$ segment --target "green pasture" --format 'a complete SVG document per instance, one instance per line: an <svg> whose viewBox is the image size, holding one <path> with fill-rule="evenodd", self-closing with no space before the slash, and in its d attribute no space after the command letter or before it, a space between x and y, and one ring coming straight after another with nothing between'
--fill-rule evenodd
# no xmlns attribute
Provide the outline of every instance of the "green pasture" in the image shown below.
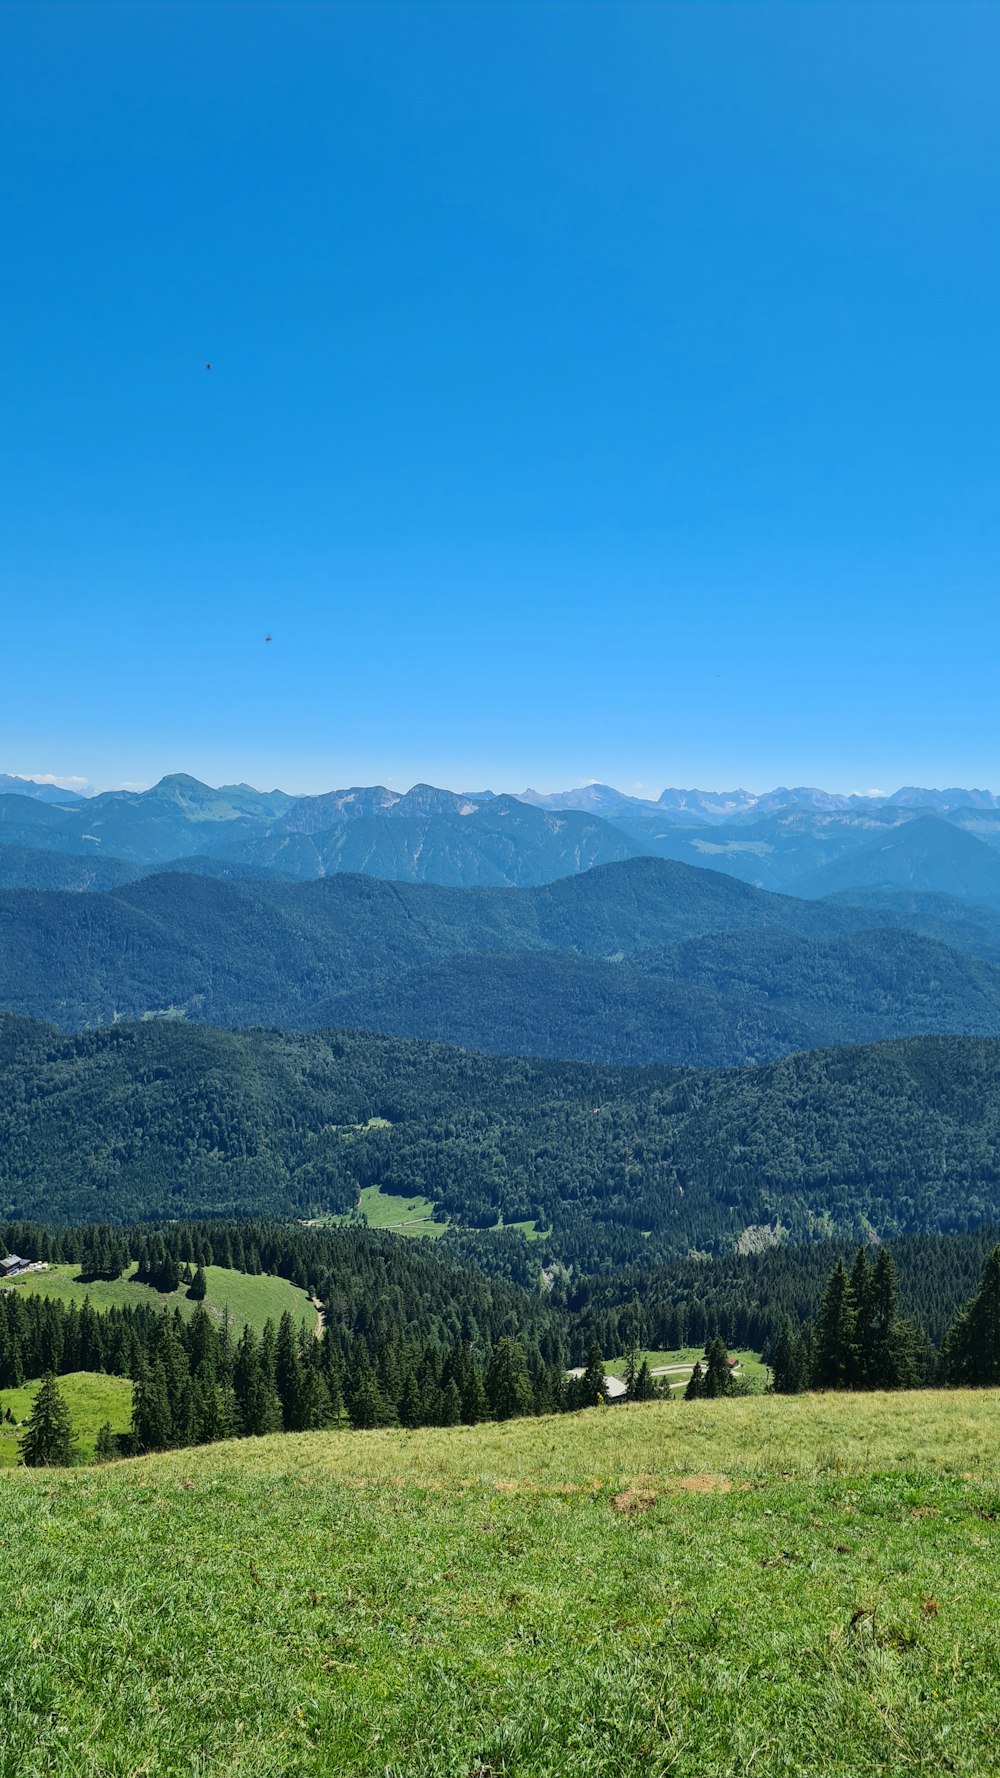
<svg viewBox="0 0 1000 1778"><path fill-rule="evenodd" d="M997 1395L923 1392L896 1396L771 1398L599 1408L572 1416L443 1431L314 1434L249 1441L69 1472L7 1472L0 1480L7 1563L0 1629L0 1778L502 1778L926 1778L943 1773L977 1778L1000 1769L1000 1656L994 1626L1000 1567Z"/></svg>
<svg viewBox="0 0 1000 1778"><path fill-rule="evenodd" d="M674 1350L642 1350L639 1355L640 1362L645 1357L652 1372L664 1372L653 1379L662 1386L668 1384L673 1392L684 1390L696 1362L704 1362L704 1347L688 1347ZM742 1349L734 1349L731 1355L740 1361L741 1373L753 1389L761 1391L766 1387L769 1373L758 1354ZM621 1377L625 1376L629 1358L625 1355L607 1361L605 1367L607 1373Z"/></svg>
<svg viewBox="0 0 1000 1778"><path fill-rule="evenodd" d="M101 1426L107 1422L115 1433L128 1431L131 1423L132 1385L127 1379L88 1372L76 1372L60 1376L58 1382L78 1438L77 1457L82 1462L91 1462L96 1436ZM15 1466L19 1463L18 1438L22 1423L27 1420L39 1384L37 1380L21 1388L0 1391L0 1468ZM15 1425L6 1419L7 1409L11 1412Z"/></svg>
<svg viewBox="0 0 1000 1778"><path fill-rule="evenodd" d="M214 1319L221 1321L227 1310L237 1333L248 1322L260 1330L269 1318L277 1323L287 1308L298 1326L303 1319L311 1329L316 1322L316 1312L305 1292L280 1277L255 1276L222 1267L205 1267L207 1290L204 1306ZM179 1306L185 1316L192 1314L196 1306L183 1283L176 1293L163 1293L134 1279L135 1266L118 1280L78 1282L78 1265L53 1265L46 1271L26 1274L2 1288L36 1294L81 1305L88 1297L95 1310L146 1302L157 1308Z"/></svg>

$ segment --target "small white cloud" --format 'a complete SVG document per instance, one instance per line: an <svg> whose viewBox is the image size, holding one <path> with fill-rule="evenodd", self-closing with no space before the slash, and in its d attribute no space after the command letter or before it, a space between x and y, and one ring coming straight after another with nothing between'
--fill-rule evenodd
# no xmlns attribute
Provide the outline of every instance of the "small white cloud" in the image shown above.
<svg viewBox="0 0 1000 1778"><path fill-rule="evenodd" d="M854 790L851 795L876 799L885 797L889 794L884 790L876 787L864 790Z"/></svg>
<svg viewBox="0 0 1000 1778"><path fill-rule="evenodd" d="M88 785L88 780L82 776L70 775L59 775L48 773L11 774L23 780L65 789L83 789Z"/></svg>

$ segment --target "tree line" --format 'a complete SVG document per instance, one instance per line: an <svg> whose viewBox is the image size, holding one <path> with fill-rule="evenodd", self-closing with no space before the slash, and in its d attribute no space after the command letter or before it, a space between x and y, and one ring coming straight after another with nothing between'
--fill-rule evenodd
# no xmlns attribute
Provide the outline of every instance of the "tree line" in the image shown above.
<svg viewBox="0 0 1000 1778"><path fill-rule="evenodd" d="M922 1328L899 1313L899 1274L891 1251L881 1248L873 1264L866 1248L860 1248L850 1269L840 1258L827 1278L816 1320L794 1325L787 1315L768 1353L776 1393L795 1393L807 1389L905 1389L935 1384L978 1387L1000 1385L1000 1244L994 1244L987 1256L976 1293L956 1314L939 1349L935 1349Z"/></svg>

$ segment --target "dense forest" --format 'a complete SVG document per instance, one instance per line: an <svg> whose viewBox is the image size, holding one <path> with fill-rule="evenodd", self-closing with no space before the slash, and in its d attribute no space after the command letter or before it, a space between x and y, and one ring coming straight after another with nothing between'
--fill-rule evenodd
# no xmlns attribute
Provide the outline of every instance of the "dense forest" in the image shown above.
<svg viewBox="0 0 1000 1778"><path fill-rule="evenodd" d="M427 1249L361 1230L330 1232L252 1223L203 1225L182 1223L125 1231L106 1226L59 1232L28 1224L4 1227L0 1239L29 1259L78 1263L82 1279L115 1277L134 1259L140 1279L167 1293L185 1283L196 1304L191 1316L145 1304L102 1311L37 1295L14 1284L0 1291L0 1391L34 1378L85 1369L126 1376L135 1384L132 1434L103 1442L102 1455L124 1454L283 1430L300 1431L348 1421L353 1427L447 1425L586 1406L579 1389L566 1381L566 1318L535 1295L458 1267ZM296 1326L288 1313L258 1335L250 1325L238 1335L199 1306L204 1265L235 1264L252 1272L267 1270L301 1283L315 1293L324 1315L320 1333Z"/></svg>
<svg viewBox="0 0 1000 1778"><path fill-rule="evenodd" d="M659 1069L617 1070L474 1055L448 1048L357 1033L231 1032L164 1022L124 1025L67 1038L40 1024L0 1018L0 1214L73 1222L201 1215L311 1215L349 1211L366 1185L431 1199L437 1215L472 1229L530 1219L548 1236L536 1244L538 1264L556 1259L591 1273L642 1260L758 1244L778 1228L793 1240L971 1229L1000 1215L1000 1042L958 1038L928 1038L796 1055L758 1069L683 1074Z"/></svg>
<svg viewBox="0 0 1000 1778"><path fill-rule="evenodd" d="M796 1328L816 1322L829 1276L839 1263L852 1265L856 1254L852 1242L821 1241L802 1244L781 1244L757 1253L671 1261L627 1267L609 1276L557 1275L553 1295L569 1312L574 1350L582 1351L595 1341L606 1353L625 1351L633 1341L659 1350L701 1344L720 1333L732 1347L771 1351L786 1319ZM934 1348L940 1348L959 1309L970 1299L1000 1232L995 1223L962 1233L898 1236L888 1244L896 1268L900 1315L920 1329ZM464 1240L466 1263L489 1263L487 1244Z"/></svg>
<svg viewBox="0 0 1000 1778"><path fill-rule="evenodd" d="M859 1248L850 1263L820 1247L790 1251L783 1271L773 1263L738 1269L708 1262L700 1296L685 1302L674 1277L674 1304L665 1312L653 1275L617 1279L613 1308L582 1280L528 1292L456 1264L436 1250L362 1230L317 1230L276 1223L173 1223L124 1229L110 1224L59 1230L25 1222L0 1228L0 1246L35 1261L76 1264L81 1282L117 1277L135 1261L138 1280L165 1294L186 1288L192 1313L144 1301L100 1310L35 1293L16 1282L0 1290L0 1391L82 1370L129 1377L133 1384L133 1422L128 1434L100 1433L97 1453L103 1458L279 1431L302 1431L347 1423L354 1427L450 1425L585 1408L605 1399L602 1341L629 1355L624 1377L629 1399L647 1400L659 1390L642 1349L672 1333L705 1349L686 1389L688 1399L738 1391L726 1353L735 1333L769 1328L763 1343L774 1390L900 1388L936 1383L982 1386L1000 1383L1000 1248L989 1233ZM296 1327L291 1316L239 1332L203 1307L206 1265L288 1277L313 1293L322 1315L315 1328ZM47 1381L21 1445L27 1462L70 1461L70 1428L57 1393ZM946 1332L936 1348L923 1324L904 1313L915 1286ZM813 1315L796 1318L789 1281L797 1272ZM902 1255L910 1289L901 1288L897 1257Z"/></svg>
<svg viewBox="0 0 1000 1778"><path fill-rule="evenodd" d="M345 875L309 885L165 873L99 894L0 891L0 1006L74 1030L144 1016L183 1017L190 1022L305 1029L347 1025L505 1054L577 1059L612 1065L739 1066L773 1059L792 1050L921 1034L1000 1035L1000 970L968 950L1000 951L1000 917L985 910L946 919L938 897L934 911L805 902L766 893L715 873L661 860L639 858L539 888L501 891L416 887ZM51 855L73 888L100 863ZM27 853L7 849L15 884Z"/></svg>

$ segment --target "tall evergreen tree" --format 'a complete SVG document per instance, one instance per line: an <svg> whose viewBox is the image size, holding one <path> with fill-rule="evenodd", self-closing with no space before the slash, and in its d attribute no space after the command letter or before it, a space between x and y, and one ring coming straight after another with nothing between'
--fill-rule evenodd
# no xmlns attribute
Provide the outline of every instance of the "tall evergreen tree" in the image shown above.
<svg viewBox="0 0 1000 1778"><path fill-rule="evenodd" d="M490 1414L494 1419L503 1420L531 1413L533 1404L531 1389L523 1347L511 1337L505 1336L498 1341L492 1356L486 1380L486 1393Z"/></svg>
<svg viewBox="0 0 1000 1778"><path fill-rule="evenodd" d="M73 1460L76 1444L68 1408L53 1375L47 1372L37 1390L26 1427L19 1441L21 1463L30 1467L69 1465Z"/></svg>
<svg viewBox="0 0 1000 1778"><path fill-rule="evenodd" d="M822 1301L815 1334L812 1381L817 1388L848 1388L856 1373L857 1365L856 1338L856 1310L852 1288L844 1263L840 1259L829 1278Z"/></svg>

